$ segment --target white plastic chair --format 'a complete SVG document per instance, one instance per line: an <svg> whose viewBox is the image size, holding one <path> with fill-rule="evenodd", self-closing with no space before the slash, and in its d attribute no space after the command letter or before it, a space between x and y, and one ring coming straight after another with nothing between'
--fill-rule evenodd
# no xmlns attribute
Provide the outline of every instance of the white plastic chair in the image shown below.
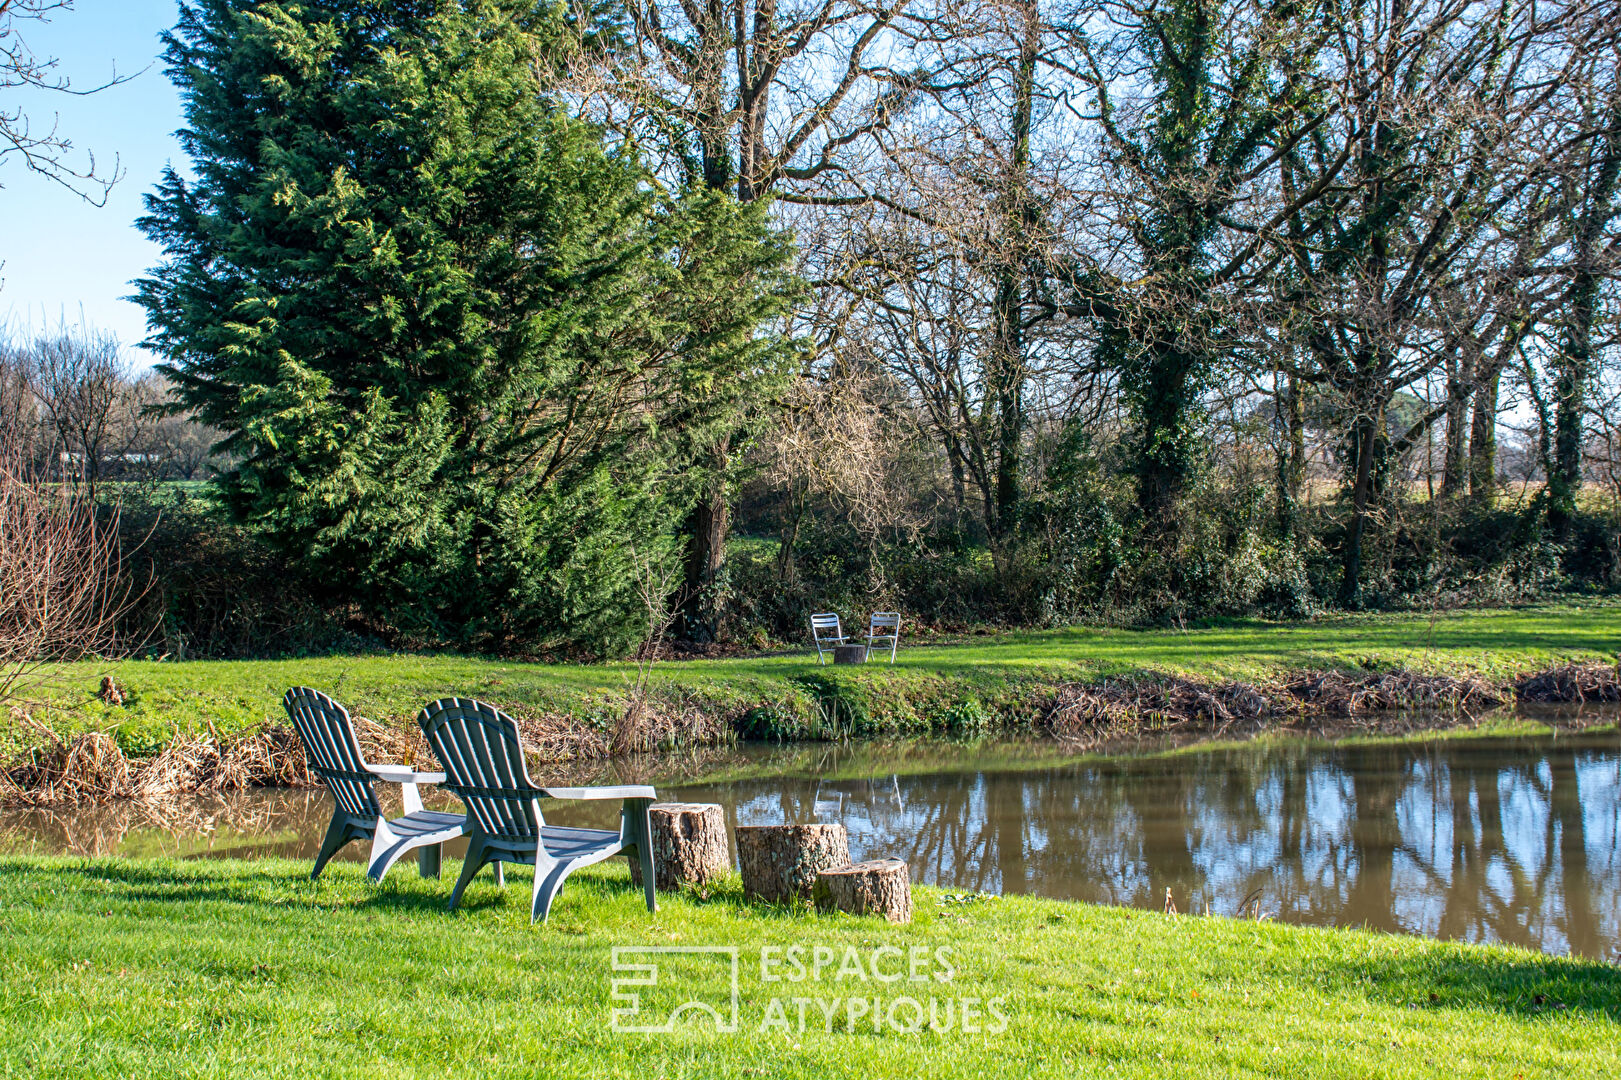
<svg viewBox="0 0 1621 1080"><path fill-rule="evenodd" d="M456 795L470 811L465 820L470 845L448 906L454 911L468 884L485 863L494 863L497 884L505 884L501 866L506 862L535 866L532 888L531 922L544 921L565 879L575 870L621 854L638 859L648 912L657 911L649 808L657 796L652 786L539 787L530 779L517 722L493 706L471 699L445 698L430 703L418 714L418 723L430 747L446 767L445 789ZM547 825L542 812L542 800L621 800L621 825L617 831Z"/></svg>
<svg viewBox="0 0 1621 1080"><path fill-rule="evenodd" d="M869 661L875 643L888 643L891 649L890 664L894 663L898 645L900 622L900 615L895 612L876 612L871 615L867 636L868 654Z"/></svg>
<svg viewBox="0 0 1621 1080"><path fill-rule="evenodd" d="M848 640L842 629L840 618L836 613L816 613L809 617L820 664L826 664L824 646L829 650L837 646L848 644Z"/></svg>
<svg viewBox="0 0 1621 1080"><path fill-rule="evenodd" d="M294 687L285 694L283 703L302 742L311 772L328 788L334 800L334 812L310 877L318 878L328 861L351 840L371 840L367 875L377 883L402 855L417 849L421 876L439 877L443 843L468 833L467 816L423 809L417 785L444 783L445 773L418 772L405 766L366 764L348 710L326 695L306 687ZM378 781L401 783L405 815L391 820L385 817L375 789Z"/></svg>

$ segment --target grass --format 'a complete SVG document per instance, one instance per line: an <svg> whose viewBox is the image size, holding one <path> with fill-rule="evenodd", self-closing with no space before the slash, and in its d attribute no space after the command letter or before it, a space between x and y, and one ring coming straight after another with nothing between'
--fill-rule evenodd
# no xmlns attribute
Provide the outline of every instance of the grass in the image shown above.
<svg viewBox="0 0 1621 1080"><path fill-rule="evenodd" d="M802 717L831 695L888 731L928 730L930 715L971 699L999 713L1014 714L1053 684L1142 671L1260 682L1302 669L1406 668L1446 672L1471 671L1500 681L1565 660L1614 659L1621 648L1621 604L1585 602L1490 610L1329 618L1293 624L1246 620L1185 630L1068 629L997 634L954 643L905 647L893 669L880 663L857 669L819 669L806 651L733 659L656 664L649 683L656 694L689 697L724 711L766 706ZM55 704L69 708L51 718L61 731L111 728L129 753L152 753L178 732L227 735L281 717L280 696L290 685L308 684L331 693L365 716L405 724L426 700L452 693L572 715L587 723L608 727L621 712L639 674L634 662L583 665L526 663L456 655L397 654L328 656L268 661L142 661L72 665L56 691ZM94 698L101 674L111 672L128 695L124 708L107 708Z"/></svg>
<svg viewBox="0 0 1621 1080"><path fill-rule="evenodd" d="M920 887L912 926L743 903L735 878L708 896L666 895L656 916L646 913L618 861L573 877L546 926L527 925L527 871L516 871L504 893L482 878L455 915L442 910L448 887L401 871L374 889L355 867L335 866L313 884L304 863L0 858L0 1076L416 1076L771 1077L836 1076L1415 1077L1594 1077L1621 1074L1621 970L1609 965L1404 937L1126 910L1021 898L962 903ZM740 1031L724 1035L700 1019L663 1035L611 1031L612 948L647 945L739 947ZM979 999L979 1032L875 1030L863 1015L850 1027L850 997L927 1000ZM693 995L726 1003L728 980L723 956L665 960L663 987L644 991L649 1014ZM797 945L837 958L815 982L762 981L759 949ZM873 982L873 959L887 975L918 946L924 981ZM811 998L803 1032L792 997ZM821 1008L836 1009L831 1033Z"/></svg>

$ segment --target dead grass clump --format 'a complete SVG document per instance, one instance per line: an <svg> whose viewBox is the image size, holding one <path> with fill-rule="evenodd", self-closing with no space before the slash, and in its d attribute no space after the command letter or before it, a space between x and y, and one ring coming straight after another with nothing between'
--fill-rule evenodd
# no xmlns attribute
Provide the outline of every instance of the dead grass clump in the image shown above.
<svg viewBox="0 0 1621 1080"><path fill-rule="evenodd" d="M644 698L631 700L612 733L610 750L616 756L682 747L707 746L727 741L733 729L727 718L698 702L684 696L675 698Z"/></svg>
<svg viewBox="0 0 1621 1080"><path fill-rule="evenodd" d="M56 783L72 789L78 797L94 800L116 797L128 793L133 785L131 764L114 738L102 732L87 732L77 737L68 745Z"/></svg>
<svg viewBox="0 0 1621 1080"><path fill-rule="evenodd" d="M429 771L437 769L430 749L414 717L403 723L385 723L358 716L352 718L361 747L367 761L375 764L388 763L420 766ZM286 729L289 736L294 734L290 729ZM292 742L298 746L296 736Z"/></svg>
<svg viewBox="0 0 1621 1080"><path fill-rule="evenodd" d="M1145 730L1189 730L1222 734L1236 727L1255 727L1266 721L1294 721L1314 717L1351 717L1370 712L1414 711L1473 715L1504 703L1504 691L1478 677L1435 675L1407 671L1358 673L1316 671L1299 673L1274 688L1238 682L1207 684L1179 677L1136 676L1060 687L1043 719L1043 727L1057 737L1075 742ZM1611 686L1621 701L1621 683L1612 673Z"/></svg>
<svg viewBox="0 0 1621 1080"><path fill-rule="evenodd" d="M1285 682L1284 691L1315 714L1353 716L1363 712L1408 709L1434 710L1472 714L1503 704L1504 698L1500 689L1477 676L1454 676L1403 671L1356 674L1336 671L1318 671L1298 674Z"/></svg>
<svg viewBox="0 0 1621 1080"><path fill-rule="evenodd" d="M113 738L102 732L87 732L67 741L54 737L44 746L34 748L12 761L4 770L7 801L26 805L102 801L132 793L132 765Z"/></svg>
<svg viewBox="0 0 1621 1080"><path fill-rule="evenodd" d="M1067 684L1058 689L1042 720L1042 725L1056 737L1067 740L1088 739L1125 730L1135 723L1136 715L1131 704L1118 693L1110 691L1108 683L1098 686Z"/></svg>
<svg viewBox="0 0 1621 1080"><path fill-rule="evenodd" d="M157 800L200 791L234 791L260 786L306 786L314 782L295 732L281 725L266 725L222 742L215 734L175 737L157 756L131 760L109 733L93 731L65 740L37 724L44 735L42 743L0 768L0 803L34 807L104 803L121 798Z"/></svg>
<svg viewBox="0 0 1621 1080"><path fill-rule="evenodd" d="M1592 663L1583 664L1571 663L1536 674L1520 678L1515 685L1516 696L1521 702L1540 703L1621 702L1621 669L1612 665Z"/></svg>
<svg viewBox="0 0 1621 1080"><path fill-rule="evenodd" d="M36 807L100 804L123 798L161 800L197 792L229 792L264 786L295 787L316 785L297 734L285 725L267 724L223 741L214 733L176 737L155 757L130 760L109 733L92 731L66 742L45 726L35 724L39 745L0 768L0 804ZM608 729L569 715L510 706L527 749L537 763L578 762L607 759L657 750L720 745L731 740L728 718L685 698L644 700L628 706L618 722ZM431 771L439 767L416 724L391 724L355 717L356 728L366 760L376 763L400 763Z"/></svg>
<svg viewBox="0 0 1621 1080"><path fill-rule="evenodd" d="M567 761L608 757L611 753L611 733L569 715L543 711L527 706L502 706L517 722L523 744L530 757L542 762Z"/></svg>
<svg viewBox="0 0 1621 1080"><path fill-rule="evenodd" d="M541 763L601 759L675 748L719 745L733 739L730 717L686 697L672 698L648 697L629 701L609 725L596 725L571 715L536 710L522 705L500 706L516 720L529 757Z"/></svg>
<svg viewBox="0 0 1621 1080"><path fill-rule="evenodd" d="M145 798L153 799L200 790L219 770L221 755L219 744L211 737L177 737L153 758L137 767L132 794Z"/></svg>
<svg viewBox="0 0 1621 1080"><path fill-rule="evenodd" d="M1061 739L1086 739L1146 727L1162 730L1188 726L1224 730L1235 723L1259 721L1274 712L1274 703L1259 688L1243 683L1206 684L1179 677L1106 679L1093 685L1069 684L1059 688L1043 719L1043 727Z"/></svg>
<svg viewBox="0 0 1621 1080"><path fill-rule="evenodd" d="M302 744L293 730L283 725L265 724L256 730L232 741L223 747L217 769L204 787L217 791L241 790L259 786L309 786L317 783L308 765Z"/></svg>

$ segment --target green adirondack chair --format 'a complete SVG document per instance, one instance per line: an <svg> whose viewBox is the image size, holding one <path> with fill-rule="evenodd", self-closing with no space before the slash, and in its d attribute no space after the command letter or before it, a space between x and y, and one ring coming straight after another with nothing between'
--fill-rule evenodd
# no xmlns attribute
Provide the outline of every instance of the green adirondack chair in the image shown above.
<svg viewBox="0 0 1621 1080"><path fill-rule="evenodd" d="M347 709L326 695L306 687L294 687L285 694L283 704L303 744L310 769L328 789L334 800L334 812L310 877L318 878L328 861L350 841L371 838L372 844L368 862L368 877L379 882L393 864L408 851L419 851L419 870L423 877L439 877L443 843L466 833L466 816L422 809L418 784L442 782L444 773L419 773L403 766L366 764ZM390 820L385 819L375 786L378 780L402 784L405 816Z"/></svg>
<svg viewBox="0 0 1621 1080"><path fill-rule="evenodd" d="M467 884L485 863L494 863L499 883L502 862L535 866L530 922L547 919L552 902L571 871L622 853L639 859L648 911L657 910L648 808L657 796L651 786L539 787L529 777L516 721L493 706L471 699L445 698L428 704L417 718L428 742L449 775L443 786L466 804L469 851L448 905L454 911ZM621 800L621 828L616 831L547 825L540 806L544 799Z"/></svg>

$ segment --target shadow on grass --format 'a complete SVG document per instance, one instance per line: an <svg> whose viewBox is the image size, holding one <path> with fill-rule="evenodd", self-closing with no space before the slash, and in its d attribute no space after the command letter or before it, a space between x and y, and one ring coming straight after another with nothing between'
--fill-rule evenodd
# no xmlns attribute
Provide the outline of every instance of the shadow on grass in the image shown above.
<svg viewBox="0 0 1621 1080"><path fill-rule="evenodd" d="M1548 956L1450 943L1445 947L1356 960L1325 960L1275 972L1279 985L1306 985L1338 995L1361 995L1373 1001L1413 1010L1489 1010L1525 1018L1553 1019L1562 1015L1585 1014L1590 1018L1621 1021L1621 967L1600 961Z"/></svg>
<svg viewBox="0 0 1621 1080"><path fill-rule="evenodd" d="M447 914L449 899L462 864L446 860L440 878L419 878L414 867L399 867L380 884L371 884L359 864L330 864L319 881L310 879L307 872L248 862L225 878L204 871L209 864L180 861L87 860L44 868L0 860L0 875L26 873L117 884L118 898L149 903L216 903L241 908L289 909L302 911L331 910L335 905L361 912L431 913ZM519 904L527 911L532 891L532 868L508 863L506 887L497 886L489 869L481 870L462 895L457 911L471 913ZM642 888L632 885L628 876L586 872L570 877L559 899L588 892L601 901L633 894L640 901ZM724 896L705 897L693 892L684 897L691 903L725 902ZM742 907L740 892L731 906Z"/></svg>
<svg viewBox="0 0 1621 1080"><path fill-rule="evenodd" d="M1287 946L1270 953L1273 958L1231 976L1286 995L1295 992L1350 1001L1360 999L1399 1009L1492 1012L1532 1021L1554 1021L1562 1017L1621 1023L1621 967L1602 962L1540 955L1507 949L1374 938L1342 932L1333 948L1294 952ZM447 918L446 906L459 864L447 864L441 881L407 875L372 887L358 868L327 871L331 878L312 883L299 867L238 864L225 875L186 863L94 860L38 866L24 860L0 859L0 895L12 902L50 904L57 897L79 913L100 914L109 899L157 906L174 905L174 921L196 918L181 905L216 904L222 912L377 913ZM705 890L690 889L660 895L673 909L708 909L710 929L725 930L712 916L731 914L739 918L734 937L789 920L828 931L855 927L822 922L805 905L766 905L747 902L734 875ZM554 910L554 916L614 907L605 929L631 911L642 917L641 894L620 867L605 873L584 872L571 879L560 901L575 911ZM516 870L504 891L485 874L463 896L463 917L499 909L527 911L531 883L526 868ZM977 938L975 925L924 925L911 931L966 952L995 946ZM1036 932L1042 909L1032 909L1028 919L1005 918L999 929L1020 935ZM1082 906L1073 925L1081 926L1095 909ZM1136 917L1131 913L1114 912L1107 919Z"/></svg>

